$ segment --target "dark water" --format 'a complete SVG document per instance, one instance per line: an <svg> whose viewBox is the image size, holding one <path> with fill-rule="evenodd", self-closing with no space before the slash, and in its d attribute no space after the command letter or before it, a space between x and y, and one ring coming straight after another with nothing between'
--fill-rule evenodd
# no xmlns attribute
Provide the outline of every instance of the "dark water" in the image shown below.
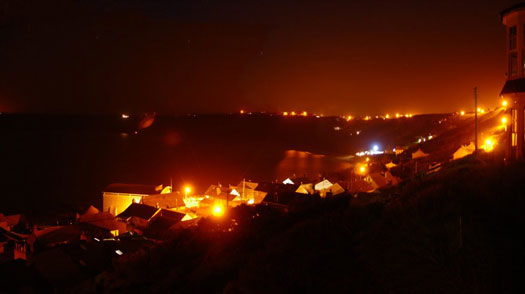
<svg viewBox="0 0 525 294"><path fill-rule="evenodd" d="M254 181L282 180L293 175L315 178L324 173L341 171L348 167L348 162L336 156L324 155L294 150L314 150L312 143L320 131L330 130L334 121L324 122L326 126L312 118L297 122L283 121L279 118L261 117L216 116L168 118L159 116L153 126L135 135L133 131L137 121L133 119L125 120L120 118L25 115L4 115L0 117L1 145L0 212L13 212L40 213L62 211L91 204L101 206L101 191L106 185L115 182L168 185L171 179L176 189L188 184L194 187L196 192L202 192L211 184L219 182L223 184L236 184L243 178ZM321 148L315 151L329 150L334 153L337 148ZM324 138L321 145L329 144L331 140Z"/></svg>
<svg viewBox="0 0 525 294"><path fill-rule="evenodd" d="M0 212L6 213L21 212L32 214L46 214L83 208L90 204L101 207L101 193L104 187L113 182L168 185L172 179L175 189L191 184L196 192L202 192L211 184L238 184L243 178L254 181L282 180L288 177L307 177L313 180L323 176L341 176L351 166L347 155L369 148L372 143L380 142L385 149L394 147L401 142L408 142L432 128L442 116L415 117L410 120L390 120L356 121L349 123L339 118L287 118L263 115L240 116L236 115L215 115L172 117L157 117L153 126L134 134L139 118L123 119L119 117L80 116L10 115L2 114L0 118Z"/></svg>

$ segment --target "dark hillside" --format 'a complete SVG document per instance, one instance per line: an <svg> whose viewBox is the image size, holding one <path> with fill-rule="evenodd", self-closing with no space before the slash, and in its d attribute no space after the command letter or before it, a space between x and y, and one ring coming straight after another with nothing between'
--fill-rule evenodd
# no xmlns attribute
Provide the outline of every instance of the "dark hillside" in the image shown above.
<svg viewBox="0 0 525 294"><path fill-rule="evenodd" d="M363 195L354 199L346 196L323 200L304 201L287 215L262 206L254 208L240 207L231 211L228 217L221 221L214 219L203 220L196 229L180 232L168 242L155 249L121 259L113 271L99 277L99 282L107 291L125 292L141 289L156 292L211 292L246 293L315 291L330 292L382 292L401 293L488 292L513 293L523 289L522 275L525 264L524 242L521 236L525 218L522 212L525 206L521 185L525 180L525 164L505 166L489 159L475 160L466 157L447 166L440 172L426 178L411 179L402 186L374 195Z"/></svg>

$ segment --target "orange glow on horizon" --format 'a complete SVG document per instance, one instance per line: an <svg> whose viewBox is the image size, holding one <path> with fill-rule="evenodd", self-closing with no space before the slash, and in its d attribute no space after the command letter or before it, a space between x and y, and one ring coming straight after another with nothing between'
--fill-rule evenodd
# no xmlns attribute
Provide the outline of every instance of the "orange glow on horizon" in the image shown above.
<svg viewBox="0 0 525 294"><path fill-rule="evenodd" d="M303 110L302 115L306 117L308 114L305 110L304 112Z"/></svg>
<svg viewBox="0 0 525 294"><path fill-rule="evenodd" d="M244 110L240 110L240 114L244 114Z"/></svg>
<svg viewBox="0 0 525 294"><path fill-rule="evenodd" d="M288 112L283 112L284 117L285 116L288 116Z"/></svg>
<svg viewBox="0 0 525 294"><path fill-rule="evenodd" d="M291 113L292 116L295 116L296 114L295 110L294 112L293 110Z"/></svg>

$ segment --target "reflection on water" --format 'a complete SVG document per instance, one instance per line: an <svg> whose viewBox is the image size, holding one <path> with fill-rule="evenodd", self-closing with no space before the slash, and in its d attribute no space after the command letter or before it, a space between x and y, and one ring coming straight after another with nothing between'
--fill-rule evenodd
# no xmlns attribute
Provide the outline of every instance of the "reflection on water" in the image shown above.
<svg viewBox="0 0 525 294"><path fill-rule="evenodd" d="M342 172L350 168L352 166L349 162L337 157L316 154L304 151L290 150L286 150L284 157L278 164L275 171L275 175L280 179L284 179L290 177L306 177L312 179L320 177L328 173Z"/></svg>

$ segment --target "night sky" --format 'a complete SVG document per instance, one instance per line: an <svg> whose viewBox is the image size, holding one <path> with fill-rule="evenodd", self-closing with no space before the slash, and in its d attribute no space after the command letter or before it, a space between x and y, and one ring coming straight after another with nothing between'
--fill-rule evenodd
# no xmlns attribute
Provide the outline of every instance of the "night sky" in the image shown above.
<svg viewBox="0 0 525 294"><path fill-rule="evenodd" d="M280 1L128 0L124 1L94 0L0 0L0 112L28 112L114 114L124 112L137 113L151 111L167 114L250 111L305 111L327 114L431 113L455 111L472 107L472 87L479 86L480 106L495 107L505 78L505 31L498 12L517 2L508 0L472 1L359 0L353 1Z"/></svg>

